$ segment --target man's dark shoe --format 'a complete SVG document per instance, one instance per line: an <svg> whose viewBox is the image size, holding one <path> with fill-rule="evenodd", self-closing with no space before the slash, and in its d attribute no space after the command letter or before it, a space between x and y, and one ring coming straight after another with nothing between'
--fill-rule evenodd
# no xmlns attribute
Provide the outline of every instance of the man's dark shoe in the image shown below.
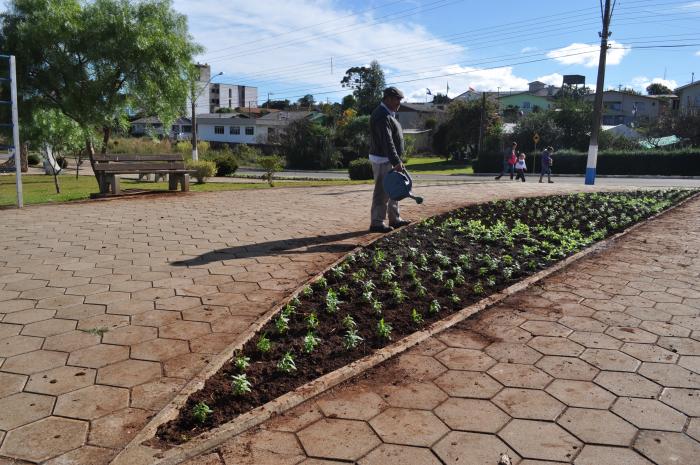
<svg viewBox="0 0 700 465"><path fill-rule="evenodd" d="M379 225L375 226L371 226L369 229L370 232L379 233L386 233L391 232L394 228L390 226L382 225Z"/></svg>
<svg viewBox="0 0 700 465"><path fill-rule="evenodd" d="M402 227L410 224L410 221L406 220L401 220L397 222L390 225L391 227L396 228Z"/></svg>

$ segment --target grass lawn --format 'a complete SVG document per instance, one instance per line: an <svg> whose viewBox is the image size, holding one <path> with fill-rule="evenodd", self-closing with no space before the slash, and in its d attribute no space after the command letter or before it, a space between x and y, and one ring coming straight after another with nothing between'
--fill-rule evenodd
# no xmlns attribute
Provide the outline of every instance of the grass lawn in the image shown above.
<svg viewBox="0 0 700 465"><path fill-rule="evenodd" d="M65 175L59 176L60 194L56 194L52 176L42 175L22 175L24 198L25 205L31 205L62 202L77 200L88 200L91 193L99 192L95 178L91 176L81 176L77 179L72 175ZM214 183L198 184L191 182L190 187L192 192L206 192L248 189L271 189L267 183ZM16 205L15 175L2 175L0 179L0 207ZM334 180L332 181L281 181L275 182L275 187L316 187L367 183L367 181ZM121 179L121 189L165 190L169 189L167 183L141 182L129 179Z"/></svg>
<svg viewBox="0 0 700 465"><path fill-rule="evenodd" d="M406 164L406 166L411 173L422 174L440 174L445 175L468 174L473 174L472 164L456 163L452 161L446 162L444 158L432 157L411 157Z"/></svg>

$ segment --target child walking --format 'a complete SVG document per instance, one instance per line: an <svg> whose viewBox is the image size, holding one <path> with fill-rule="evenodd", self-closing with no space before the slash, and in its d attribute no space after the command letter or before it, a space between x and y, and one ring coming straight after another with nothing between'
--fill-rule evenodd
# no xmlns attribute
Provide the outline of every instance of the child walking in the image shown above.
<svg viewBox="0 0 700 465"><path fill-rule="evenodd" d="M546 174L548 179L548 183L554 183L551 179L551 167L553 163L553 159L552 156L554 151L553 147L549 146L542 152L541 157L541 174L539 180L542 184L544 175Z"/></svg>
<svg viewBox="0 0 700 465"><path fill-rule="evenodd" d="M525 173L527 169L526 163L525 158L526 160L526 154L520 153L517 161L515 165L516 175L515 180L521 179L523 183L526 181L525 177Z"/></svg>

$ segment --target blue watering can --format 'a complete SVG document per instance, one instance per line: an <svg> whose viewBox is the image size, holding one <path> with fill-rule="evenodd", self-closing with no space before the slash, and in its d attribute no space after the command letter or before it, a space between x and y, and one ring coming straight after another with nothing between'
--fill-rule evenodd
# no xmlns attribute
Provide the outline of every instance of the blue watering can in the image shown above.
<svg viewBox="0 0 700 465"><path fill-rule="evenodd" d="M413 195L412 190L412 179L410 175L407 171L401 172L391 171L384 177L383 184L383 188L392 200L399 201L409 197L415 200L417 204L421 204L424 201L422 197Z"/></svg>

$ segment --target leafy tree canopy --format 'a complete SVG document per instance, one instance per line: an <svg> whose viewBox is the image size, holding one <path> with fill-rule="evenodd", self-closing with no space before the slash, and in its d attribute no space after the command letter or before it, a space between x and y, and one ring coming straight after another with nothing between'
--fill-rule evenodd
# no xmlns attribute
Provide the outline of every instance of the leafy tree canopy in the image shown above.
<svg viewBox="0 0 700 465"><path fill-rule="evenodd" d="M7 53L16 55L19 90L24 108L56 108L86 130L104 129L105 134L104 147L109 137L109 129L130 109L146 108L164 121L171 121L183 110L189 88L188 80L192 72L192 57L201 50L188 35L186 17L173 10L171 0L97 0L88 2L76 0L9 0L7 11L0 18L0 48ZM87 141L88 152L92 155L92 143Z"/></svg>
<svg viewBox="0 0 700 465"><path fill-rule="evenodd" d="M381 100L383 95L383 91L386 86L384 74L379 63L376 60L371 62L369 67L352 67L347 70L341 82L341 86L353 89L353 95L356 100L356 108L359 114L370 114L374 108L378 105Z"/></svg>
<svg viewBox="0 0 700 465"><path fill-rule="evenodd" d="M432 103L437 104L445 104L450 102L451 100L448 96L440 93L435 94L433 97Z"/></svg>
<svg viewBox="0 0 700 465"><path fill-rule="evenodd" d="M647 95L666 95L673 94L672 90L666 86L660 83L653 83L646 87Z"/></svg>
<svg viewBox="0 0 700 465"><path fill-rule="evenodd" d="M312 94L307 94L302 97L298 99L297 104L298 102L299 107L303 107L307 108L313 106L315 102L314 103L314 98Z"/></svg>

